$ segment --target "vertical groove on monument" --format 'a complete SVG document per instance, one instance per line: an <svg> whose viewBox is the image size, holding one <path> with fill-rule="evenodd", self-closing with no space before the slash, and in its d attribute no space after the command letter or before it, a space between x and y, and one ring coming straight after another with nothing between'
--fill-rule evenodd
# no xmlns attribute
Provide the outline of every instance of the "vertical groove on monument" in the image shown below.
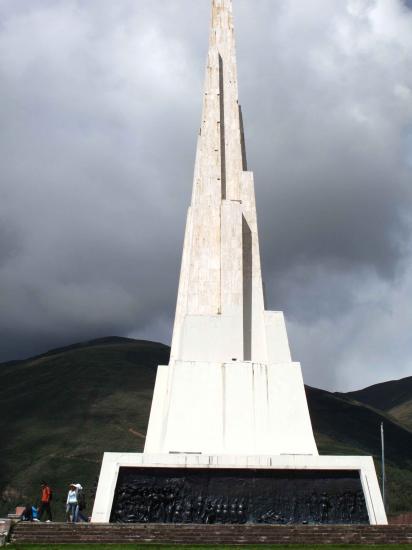
<svg viewBox="0 0 412 550"><path fill-rule="evenodd" d="M198 138L191 205L188 211L171 353L170 365L159 366L144 452L203 453L297 453L317 454L304 391L300 365L292 362L282 312L265 312L253 176L247 169L243 122L238 93L235 41L231 0L213 0L211 26L205 80L202 120Z"/></svg>
<svg viewBox="0 0 412 550"><path fill-rule="evenodd" d="M244 346L244 361L251 361L252 353L252 271L253 262L252 245L252 234L249 225L242 215L243 263L243 324Z"/></svg>
<svg viewBox="0 0 412 550"><path fill-rule="evenodd" d="M242 165L243 171L247 171L248 170L247 165L247 159L246 148L244 130L243 114L241 105L239 105L239 111L240 133L241 144L242 156Z"/></svg>
<svg viewBox="0 0 412 550"><path fill-rule="evenodd" d="M220 131L220 144L221 166L221 197L223 200L226 199L226 166L225 143L225 111L224 100L225 96L224 85L223 61L219 53L219 92L220 114L220 119L218 123Z"/></svg>

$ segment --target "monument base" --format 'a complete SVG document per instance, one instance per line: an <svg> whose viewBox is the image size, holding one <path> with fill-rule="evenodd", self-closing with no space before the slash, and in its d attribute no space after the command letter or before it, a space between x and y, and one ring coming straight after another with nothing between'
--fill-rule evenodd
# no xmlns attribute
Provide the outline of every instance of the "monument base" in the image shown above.
<svg viewBox="0 0 412 550"><path fill-rule="evenodd" d="M372 457L344 456L288 455L266 456L214 456L183 454L155 455L127 453L105 453L101 470L91 522L152 523L315 524L357 524L386 525L387 521Z"/></svg>

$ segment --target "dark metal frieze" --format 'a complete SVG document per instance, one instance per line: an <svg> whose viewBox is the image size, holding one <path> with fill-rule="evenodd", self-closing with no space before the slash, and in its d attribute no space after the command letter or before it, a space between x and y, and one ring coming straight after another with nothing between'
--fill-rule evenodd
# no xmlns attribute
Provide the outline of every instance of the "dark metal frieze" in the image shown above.
<svg viewBox="0 0 412 550"><path fill-rule="evenodd" d="M115 492L111 517L111 522L139 523L255 524L259 523L272 524L365 524L369 523L359 472L327 471L257 470L174 468L121 468Z"/></svg>

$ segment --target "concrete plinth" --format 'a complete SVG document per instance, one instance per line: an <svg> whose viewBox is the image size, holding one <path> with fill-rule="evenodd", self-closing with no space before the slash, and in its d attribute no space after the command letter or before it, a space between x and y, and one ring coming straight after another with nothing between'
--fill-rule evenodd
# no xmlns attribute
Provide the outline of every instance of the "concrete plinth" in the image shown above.
<svg viewBox="0 0 412 550"><path fill-rule="evenodd" d="M370 525L386 525L387 521L373 462L372 457L346 456L307 456L295 455L273 456L229 456L184 454L154 455L135 453L105 453L102 465L92 518L92 523L110 522L113 503L120 468L143 468L148 469L159 468L172 469L179 468L193 471L206 469L215 470L243 470L248 469L254 471L278 472L287 470L295 472L310 471L334 472L357 471L359 475Z"/></svg>

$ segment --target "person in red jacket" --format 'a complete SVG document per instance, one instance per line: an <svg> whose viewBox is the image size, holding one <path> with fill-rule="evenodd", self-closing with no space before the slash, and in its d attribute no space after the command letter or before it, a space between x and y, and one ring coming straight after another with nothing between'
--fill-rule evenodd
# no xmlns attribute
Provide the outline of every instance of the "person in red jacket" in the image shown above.
<svg viewBox="0 0 412 550"><path fill-rule="evenodd" d="M40 506L38 510L38 518L40 521L45 511L47 517L47 521L52 521L52 515L51 508L50 504L52 499L52 493L51 489L48 484L44 481L42 481L41 488L41 501Z"/></svg>

